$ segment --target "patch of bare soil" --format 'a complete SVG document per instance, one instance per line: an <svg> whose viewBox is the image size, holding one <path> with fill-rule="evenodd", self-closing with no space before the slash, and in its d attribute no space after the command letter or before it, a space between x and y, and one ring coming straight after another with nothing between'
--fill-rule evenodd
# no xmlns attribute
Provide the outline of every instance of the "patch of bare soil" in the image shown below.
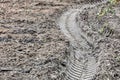
<svg viewBox="0 0 120 80"><path fill-rule="evenodd" d="M92 55L95 57L96 57L97 61L99 64L99 68L97 73L94 79L95 80L120 80L120 8L119 4L113 7L112 9L114 12L115 13L108 12L103 16L99 16L98 13L100 13L101 10L103 10L103 8L108 8L106 3L105 5L99 6L94 7L96 8L89 9L85 9L80 13L78 15L77 19L79 27L83 30L81 31L85 33L84 34L94 42L94 47Z"/></svg>
<svg viewBox="0 0 120 80"><path fill-rule="evenodd" d="M0 80L54 80L58 79L60 80L62 78L63 72L61 72L65 67L66 59L65 55L67 54L67 50L68 42L65 38L63 34L60 32L58 27L55 22L56 18L66 6L70 5L66 2L54 0L5 0L1 0L0 3Z"/></svg>
<svg viewBox="0 0 120 80"><path fill-rule="evenodd" d="M65 37L60 31L58 26L56 24L56 20L66 8L67 7L76 4L94 2L94 0L0 0L0 80L63 80L65 75L64 71L66 67L67 60L66 59L69 52L68 48L69 44L69 42ZM115 6L116 13L117 14L111 17L111 13L98 20L96 20L96 16L95 15L98 10L98 8L94 9L86 9L85 14L84 12L78 16L78 24L81 20L79 18L83 14L82 18L84 23L84 31L88 30L88 34L87 36L89 37L93 35L93 37L92 37L97 45L94 46L95 50L93 54L100 63L99 70L94 79L97 80L119 80L120 78L120 45L120 37L119 33L120 31L119 26L120 6ZM109 22L109 26L114 26L115 28L113 29L114 33L113 35L109 34L106 34L106 30L105 32L105 36L104 33L100 34L98 30L102 26L105 21ZM89 32L89 31L90 30L85 28L89 26L94 32L94 33ZM88 12L89 11L90 16L86 16L86 11ZM110 29L111 30L112 29L108 27L108 29Z"/></svg>

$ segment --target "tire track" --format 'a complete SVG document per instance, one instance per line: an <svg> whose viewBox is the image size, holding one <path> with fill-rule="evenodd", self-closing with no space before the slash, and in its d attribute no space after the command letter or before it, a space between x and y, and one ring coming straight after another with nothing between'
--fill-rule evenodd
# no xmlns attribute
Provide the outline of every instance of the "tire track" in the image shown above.
<svg viewBox="0 0 120 80"><path fill-rule="evenodd" d="M98 63L94 57L95 56L93 56L88 53L91 53L93 48L93 43L92 39L85 34L80 28L80 27L77 26L76 20L76 16L80 11L81 13L83 9L88 8L93 8L97 6L107 2L108 1L104 1L100 3L91 4L87 4L83 6L79 9L72 9L63 14L58 21L58 25L59 25L61 30L69 40L71 44L71 51L68 62L67 66L66 75L67 75L65 79L68 80L89 80L93 79L93 78L95 75L97 71Z"/></svg>

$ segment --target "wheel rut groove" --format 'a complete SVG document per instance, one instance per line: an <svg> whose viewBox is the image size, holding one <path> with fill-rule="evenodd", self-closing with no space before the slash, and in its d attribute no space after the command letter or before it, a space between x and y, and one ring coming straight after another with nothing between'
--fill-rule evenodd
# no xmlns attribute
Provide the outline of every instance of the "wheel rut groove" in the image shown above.
<svg viewBox="0 0 120 80"><path fill-rule="evenodd" d="M99 5L103 4L107 2L107 1L108 0L97 3L91 4L86 4L81 7L82 8L76 9L72 9L64 13L57 21L58 24L61 30L68 39L69 39L70 43L71 50L69 58L67 65L66 75L65 80L89 80L93 79L93 78L97 72L98 65L99 61L98 63L97 61L93 55L90 55L90 53L92 53L94 47L93 42L93 40L89 37L86 35L87 34L80 29L82 28L78 26L76 21L76 17L78 13L82 12L85 8L93 8Z"/></svg>

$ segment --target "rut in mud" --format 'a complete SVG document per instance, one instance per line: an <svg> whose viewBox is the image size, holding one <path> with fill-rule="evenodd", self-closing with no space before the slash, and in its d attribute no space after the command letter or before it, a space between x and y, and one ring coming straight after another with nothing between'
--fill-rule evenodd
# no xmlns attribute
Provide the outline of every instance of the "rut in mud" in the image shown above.
<svg viewBox="0 0 120 80"><path fill-rule="evenodd" d="M83 9L88 8L92 8L107 2L108 1L104 1L100 3L99 3L83 5L80 9L72 9L63 14L58 21L58 25L59 25L61 30L69 40L70 42L70 46L71 50L67 66L66 75L67 75L65 79L68 80L89 80L93 79L97 71L97 70L99 63L96 59L92 54L94 46L93 41L94 43L93 39L92 39L85 34L77 24L76 19L77 14L81 12Z"/></svg>

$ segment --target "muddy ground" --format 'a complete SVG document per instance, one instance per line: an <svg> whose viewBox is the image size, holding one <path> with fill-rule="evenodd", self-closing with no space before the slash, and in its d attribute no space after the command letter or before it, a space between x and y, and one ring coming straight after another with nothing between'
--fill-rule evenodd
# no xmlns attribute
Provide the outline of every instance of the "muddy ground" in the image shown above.
<svg viewBox="0 0 120 80"><path fill-rule="evenodd" d="M0 80L50 80L59 79L60 77L63 73L61 72L60 74L61 69L65 67L65 54L67 54L67 50L68 42L65 38L63 34L59 31L59 27L57 26L56 25L55 21L58 15L58 13L61 13L62 9L69 5L67 2L62 2L55 0L46 0L2 0L0 2Z"/></svg>
<svg viewBox="0 0 120 80"><path fill-rule="evenodd" d="M113 13L108 11L103 15L101 17L100 14L101 10L110 8L107 6L111 4L106 3L108 4L106 4L89 9L84 9L80 14L79 12L77 19L76 17L76 22L77 20L79 26L82 30L87 36L88 39L90 37L94 44L94 46L93 53L92 53L95 58L96 56L97 62L99 62L100 63L98 71L94 79L95 80L120 80L120 7L119 3L113 6L112 5L111 11L115 11Z"/></svg>
<svg viewBox="0 0 120 80"><path fill-rule="evenodd" d="M66 67L66 60L67 56L69 53L69 42L61 32L59 28L56 23L56 20L66 8L66 7L82 3L78 0L1 0L0 3L0 80L63 80L64 76L65 76L64 71ZM113 45L116 44L114 48L117 49L112 55L112 53L106 54L105 55L101 61L101 66L100 71L102 71L97 74L96 80L103 80L103 78L100 78L104 76L104 80L108 80L106 77L107 76L111 78L109 80L118 80L120 79L119 75L120 71L119 63L120 64L119 58L120 52L119 37L117 37L117 42L115 42L115 44L113 39L112 45L108 45L108 47ZM106 42L110 44L111 44L111 37L110 40ZM110 63L107 67L106 63ZM104 40L108 40L108 37L107 39Z"/></svg>

